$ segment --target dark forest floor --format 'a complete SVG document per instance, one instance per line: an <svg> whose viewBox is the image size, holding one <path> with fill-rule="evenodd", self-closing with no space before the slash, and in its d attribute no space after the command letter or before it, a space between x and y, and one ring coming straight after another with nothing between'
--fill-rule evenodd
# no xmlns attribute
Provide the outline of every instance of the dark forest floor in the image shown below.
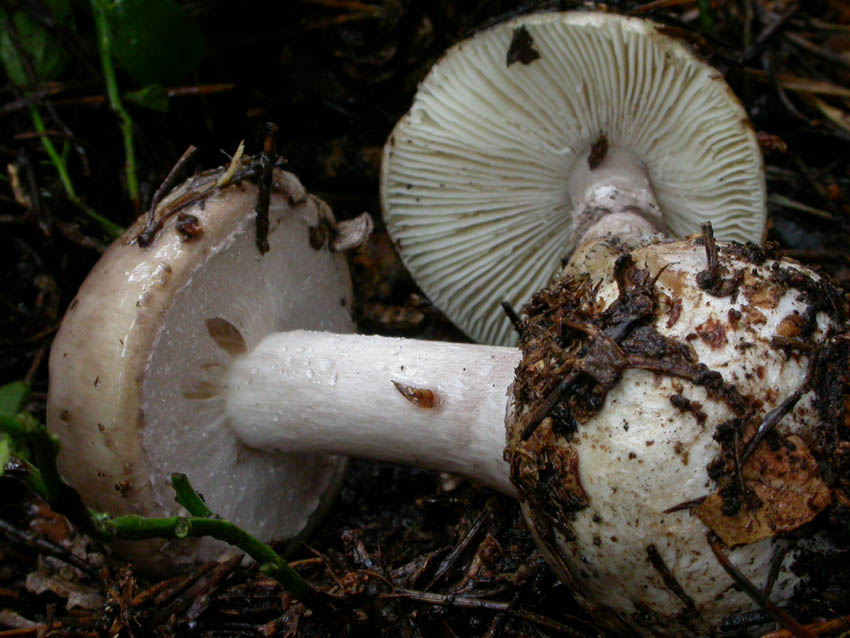
<svg viewBox="0 0 850 638"><path fill-rule="evenodd" d="M11 478L0 481L0 636L180 635L187 636L594 636L597 630L544 565L511 499L446 477L374 463L355 462L338 501L320 532L294 556L294 566L317 585L344 598L346 605L333 624L308 613L257 571L236 565L209 565L166 583L152 583L115 557L91 573L69 567L60 558L70 552L97 566L102 549L78 534ZM270 20L268 3L183 2L204 39L205 57L179 84L164 114L133 105L141 211L187 146L198 146L200 167L223 165L243 138L249 153L260 152L264 122L278 123L280 152L307 188L330 204L339 220L371 212L377 225L368 246L352 257L358 323L363 332L455 340L464 338L425 301L394 253L381 221L378 188L381 149L389 132L411 102L418 81L446 47L486 25L523 12L581 6L570 2L399 0L362 2L306 0L279 4ZM745 105L763 144L770 197L770 240L778 243L786 254L823 269L850 290L850 6L841 0L739 0L713 3L713 27L702 27L696 0L613 3L609 10L638 13L672 25L720 70ZM0 89L0 263L0 383L27 378L34 388L30 411L42 419L48 386L46 356L62 313L109 240L71 201L42 149L25 96L32 95L57 146L67 145L67 163L76 192L92 208L123 227L136 218L123 173L124 151L118 120L108 108L87 5L80 2L73 27L56 29L71 58L59 80L26 93L7 81ZM19 6L44 20L41 3L2 1L8 11ZM137 89L135 82L119 70L118 84Z"/></svg>

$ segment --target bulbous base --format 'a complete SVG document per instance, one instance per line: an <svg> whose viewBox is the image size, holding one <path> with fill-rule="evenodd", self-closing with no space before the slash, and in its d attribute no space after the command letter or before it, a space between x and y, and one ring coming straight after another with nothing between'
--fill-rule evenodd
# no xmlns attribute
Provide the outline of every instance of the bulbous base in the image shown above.
<svg viewBox="0 0 850 638"><path fill-rule="evenodd" d="M801 549L835 550L823 525L835 503L848 499L848 488L827 484L850 437L850 427L836 435L835 423L845 421L843 401L834 402L836 392L846 400L848 389L829 380L850 362L846 316L839 294L815 272L788 261L768 258L755 245L715 244L709 236L626 251L604 243L588 244L577 253L563 280L531 298L521 346L524 355L513 387L514 405L509 417L506 456L529 523L556 570L613 631L649 636L711 635L727 617L759 609L735 583L712 552L710 539L718 538L724 554L744 577L763 588L773 567L779 566L768 597L779 604L788 603L806 576L790 570ZM819 534L818 544L802 541L793 547L784 536L792 532L799 539ZM606 266L600 270L581 268L586 263Z"/></svg>

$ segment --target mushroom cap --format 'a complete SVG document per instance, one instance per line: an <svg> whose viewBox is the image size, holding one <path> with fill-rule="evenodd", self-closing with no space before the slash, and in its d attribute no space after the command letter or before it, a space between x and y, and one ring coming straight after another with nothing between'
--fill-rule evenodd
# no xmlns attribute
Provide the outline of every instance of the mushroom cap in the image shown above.
<svg viewBox="0 0 850 638"><path fill-rule="evenodd" d="M830 502L830 492L817 469L834 427L821 414L816 389L807 389L775 428L782 438L762 442L743 462L743 479L762 505L744 504L735 516L721 512L721 489L737 486L728 453L732 427L737 421L742 446L769 412L805 385L811 357L804 347L778 347L780 338L823 344L844 318L829 314L828 287L815 272L788 261L750 259L742 245L721 245L720 254L726 277L741 276L735 293L717 297L700 288L696 276L706 268L705 247L691 239L633 250L632 262L652 279L657 308L619 345L624 352L660 360L667 370L627 364L603 386L583 378L525 440L523 418L546 394L533 379L542 370L559 368L563 379L577 366L563 367L561 355L544 353L538 330L528 330L507 421L508 439L506 453L527 521L554 568L607 627L633 636L713 635L724 617L757 609L748 596L735 585L714 556L708 542L709 529L726 543L724 552L743 575L761 588L775 561L789 545L780 534L809 524ZM602 243L580 249L563 280L552 289L572 299L564 316L603 328L620 294L613 265L620 252ZM601 379L607 376L605 357L569 328L564 328L558 347L577 356L593 356L597 366L587 360L582 368ZM781 606L807 574L790 571L796 555L792 550L782 560L769 598ZM679 596L661 574L659 563L665 565L686 596ZM699 372L698 364L708 366L697 379L670 370L677 366ZM595 265L598 278L582 274L582 263ZM552 316L535 296L538 317ZM738 405L728 388L734 388L743 400ZM828 539L819 538L822 547L830 547Z"/></svg>
<svg viewBox="0 0 850 638"><path fill-rule="evenodd" d="M212 189L221 172L214 170L191 179L173 191L157 209L182 212L169 216L152 244L142 249L134 240L145 223L143 217L106 251L71 302L51 350L47 426L61 439L60 470L91 507L115 515L169 516L184 510L175 503L169 475L184 472L212 509L263 540L293 538L306 532L332 499L345 467L345 459L317 454L271 454L242 445L227 425L223 383L231 360L272 332L301 328L352 333L350 280L344 256L310 246L310 229L333 217L324 203L310 195L293 175L275 170L269 209L268 253L260 254L255 241L257 186L246 181ZM143 558L139 565L155 572L170 572L181 563L214 558L227 546L211 539L126 544L121 549L129 557Z"/></svg>
<svg viewBox="0 0 850 638"><path fill-rule="evenodd" d="M575 245L579 222L572 214L581 204L583 180L572 176L584 169L601 136L607 140L608 152L644 168L661 214L663 230L680 237L698 231L700 222L711 221L719 239L761 241L766 218L766 194L761 153L746 112L717 71L701 61L681 42L664 34L663 28L645 20L601 13L570 12L528 15L491 28L449 49L422 82L411 108L391 132L384 150L381 191L384 220L403 260L420 287L462 331L478 342L512 346L516 339L499 305L505 300L518 307L550 281Z"/></svg>

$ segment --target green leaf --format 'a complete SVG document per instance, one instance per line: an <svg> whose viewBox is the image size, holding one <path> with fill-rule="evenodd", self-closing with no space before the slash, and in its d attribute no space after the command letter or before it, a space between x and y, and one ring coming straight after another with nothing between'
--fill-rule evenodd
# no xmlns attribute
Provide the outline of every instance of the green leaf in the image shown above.
<svg viewBox="0 0 850 638"><path fill-rule="evenodd" d="M0 416L5 416L14 418L24 407L29 399L30 393L30 385L22 380L4 385L0 389Z"/></svg>
<svg viewBox="0 0 850 638"><path fill-rule="evenodd" d="M108 14L112 36L112 48L114 56L127 72L138 82L143 85L159 83L165 85L180 82L196 67L203 57L204 43L200 29L190 21L182 8L172 0L118 0L109 7Z"/></svg>
<svg viewBox="0 0 850 638"><path fill-rule="evenodd" d="M169 100L167 91L161 84L149 84L141 89L126 93L124 97L128 101L155 111L163 113L168 110Z"/></svg>
<svg viewBox="0 0 850 638"><path fill-rule="evenodd" d="M0 433L0 476L4 475L6 464L12 454L12 442L10 437L6 434Z"/></svg>
<svg viewBox="0 0 850 638"><path fill-rule="evenodd" d="M22 461L26 462L30 460L30 452L25 439L14 435L14 433L4 432L0 431L0 476L4 474L4 469L10 457L14 456Z"/></svg>
<svg viewBox="0 0 850 638"><path fill-rule="evenodd" d="M32 64L37 80L42 81L54 80L60 77L70 60L70 55L61 45L58 39L20 9L12 15L11 20L19 36L22 49ZM7 75L13 83L20 86L29 84L30 80L10 34L10 19L8 14L0 8L0 59Z"/></svg>

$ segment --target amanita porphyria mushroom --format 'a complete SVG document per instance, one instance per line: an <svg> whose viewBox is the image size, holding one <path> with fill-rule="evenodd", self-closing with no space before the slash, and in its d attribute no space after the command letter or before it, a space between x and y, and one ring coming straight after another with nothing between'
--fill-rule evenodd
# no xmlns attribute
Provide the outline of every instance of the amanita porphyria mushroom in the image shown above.
<svg viewBox="0 0 850 638"><path fill-rule="evenodd" d="M292 330L274 333L275 326L296 328L313 311L317 322L347 328L345 272L331 254L302 246L322 206L283 173L276 183L292 203L273 202L267 255L254 246L252 186L231 187L195 208L203 235L181 242L176 224L166 224L154 245L143 251L119 240L86 281L57 338L52 355L48 421L65 445L63 470L88 502L100 508L155 514L172 511L167 475L185 470L212 507L265 538L298 533L325 501L340 468L329 454L358 455L455 472L517 497L546 558L601 624L624 635L710 635L724 618L758 609L713 556L713 546L749 581L773 584L766 596L781 605L808 576L791 570L799 548L827 553L850 500L850 486L838 470L850 454L846 371L850 355L844 299L824 278L793 262L770 258L754 245L714 243L710 234L626 251L617 240L596 240L580 247L559 282L533 297L522 325L522 349ZM216 547L174 543L154 553L145 545L145 564L211 556ZM130 249L142 260L126 270L121 255Z"/></svg>
<svg viewBox="0 0 850 638"><path fill-rule="evenodd" d="M400 255L422 290L460 329L477 342L512 346L517 338L503 318L500 302L507 301L517 309L550 280L581 240L632 226L633 230L664 232L678 238L698 231L701 222L711 222L719 239L761 242L766 215L766 195L762 159L747 114L718 71L698 59L687 46L650 21L602 13L569 12L523 16L477 34L447 50L420 85L414 103L389 136L384 153L381 187L383 217Z"/></svg>
<svg viewBox="0 0 850 638"><path fill-rule="evenodd" d="M251 206L243 206L236 229L212 233L215 215L203 218L204 235L188 242L176 241L177 225L163 229L162 248L118 245L112 253L132 249L149 261L130 270L131 303L113 304L121 286L109 284L112 256L87 281L53 348L49 423L72 451L93 448L97 455L84 463L66 461L65 470L90 503L123 511L156 511L168 505L164 482L171 471L187 471L215 509L266 538L280 533L276 522L259 522L287 514L268 506L292 489L294 504L302 487L297 480L269 497L252 477L233 478L217 458L278 466L278 454L289 460L355 454L459 473L519 498L528 524L549 562L601 625L618 634L650 636L714 635L725 618L786 604L811 574L793 564L800 551L831 553L848 519L850 444L846 299L826 280L805 266L767 254L755 244L715 242L709 227L690 239L645 245L647 224L626 224L626 235L581 243L558 280L532 297L518 326L521 348L429 342L305 331L277 315L254 314L260 299L276 308L302 303L296 317L319 305L314 289L334 281L325 310L348 328L342 301L345 277L332 256L318 251L326 276L297 256L293 265L275 252L275 241L288 241L286 253L303 249L320 206L286 179L292 204L280 205L270 232L271 252L262 256L253 245ZM123 325L155 335L118 345L119 334L105 327L100 305L108 303L109 314L134 317L169 277L183 283L156 311ZM296 268L303 268L302 297L273 290ZM120 358L126 350L146 363L128 367ZM253 197L247 184L220 197ZM193 255L192 267L176 267L185 248ZM754 582L757 605L739 585ZM205 443L209 439L229 442L223 453ZM321 503L319 483L309 490L312 504ZM68 365L75 359L87 360L89 373ZM213 197L197 215L209 212L219 199ZM272 237L290 222L298 229ZM73 341L62 336L84 329ZM109 392L97 390L108 378Z"/></svg>
<svg viewBox="0 0 850 638"><path fill-rule="evenodd" d="M782 605L808 574L792 572L796 547L833 549L828 521L850 503L850 484L836 482L837 469L850 451L845 371L850 357L845 304L841 294L819 275L795 263L768 257L754 245L715 243L709 235L627 251L615 242L595 241L582 246L558 283L531 298L522 327L521 351L503 347L302 332L271 335L234 363L229 376L228 422L243 442L255 448L328 452L376 458L458 473L517 497L545 556L599 622L618 635L674 636L711 634L726 617L759 609L713 556L712 543L750 582L773 584L764 596ZM501 428L509 384L506 448Z"/></svg>

